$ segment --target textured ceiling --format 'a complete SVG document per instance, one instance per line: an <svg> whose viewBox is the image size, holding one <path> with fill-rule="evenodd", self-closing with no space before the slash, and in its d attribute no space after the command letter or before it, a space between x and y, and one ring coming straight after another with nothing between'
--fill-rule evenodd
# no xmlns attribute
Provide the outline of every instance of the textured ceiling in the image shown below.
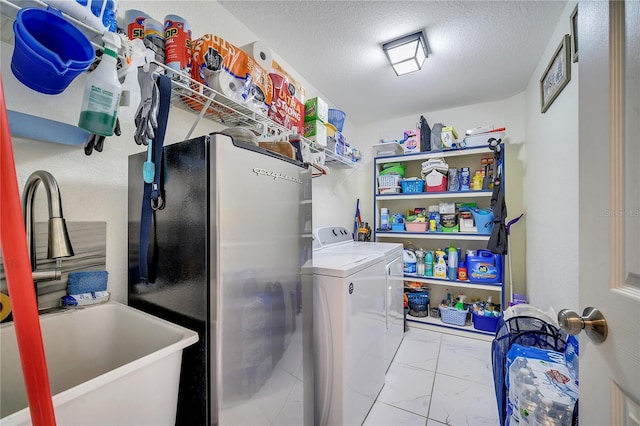
<svg viewBox="0 0 640 426"><path fill-rule="evenodd" d="M353 120L360 123L411 115L458 106L506 98L524 90L555 28L566 1L511 1L218 1L221 5L250 28L260 40L267 44L318 90ZM381 48L382 43L419 30L424 30L430 53L421 71L396 77Z"/></svg>

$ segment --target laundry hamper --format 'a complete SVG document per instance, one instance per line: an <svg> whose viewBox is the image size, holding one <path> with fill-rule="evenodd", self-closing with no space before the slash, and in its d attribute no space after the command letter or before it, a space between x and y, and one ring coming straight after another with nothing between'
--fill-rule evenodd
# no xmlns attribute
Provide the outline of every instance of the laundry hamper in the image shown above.
<svg viewBox="0 0 640 426"><path fill-rule="evenodd" d="M502 315L498 320L496 334L491 346L493 378L500 421L501 426L506 425L507 415L507 389L505 381L505 373L507 353L513 344L552 350L559 352L564 352L566 344L567 335L555 326L539 318L528 316L517 316L506 319Z"/></svg>
<svg viewBox="0 0 640 426"><path fill-rule="evenodd" d="M413 316L420 317L424 317L428 316L429 308L429 293L425 291L418 292L410 292L406 293L408 298L409 314Z"/></svg>

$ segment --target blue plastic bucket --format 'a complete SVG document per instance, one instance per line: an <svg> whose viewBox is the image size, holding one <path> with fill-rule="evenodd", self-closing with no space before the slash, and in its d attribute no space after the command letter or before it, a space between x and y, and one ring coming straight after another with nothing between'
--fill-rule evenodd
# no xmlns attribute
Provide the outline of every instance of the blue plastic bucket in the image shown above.
<svg viewBox="0 0 640 426"><path fill-rule="evenodd" d="M14 23L15 43L11 66L12 71L18 80L33 90L46 94L58 94L65 90L75 77L90 67L95 58L95 52L88 38L73 25L64 19L59 12L54 9L23 8L18 12Z"/></svg>

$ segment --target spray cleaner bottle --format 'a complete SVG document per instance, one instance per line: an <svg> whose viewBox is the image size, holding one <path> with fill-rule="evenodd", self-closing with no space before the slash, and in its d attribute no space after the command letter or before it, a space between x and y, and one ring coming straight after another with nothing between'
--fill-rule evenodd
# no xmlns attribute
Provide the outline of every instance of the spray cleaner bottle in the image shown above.
<svg viewBox="0 0 640 426"><path fill-rule="evenodd" d="M117 71L117 53L121 43L119 36L111 32L104 32L103 37L105 48L100 62L96 69L87 76L87 81L78 126L94 134L104 136L109 136L113 135L122 88Z"/></svg>
<svg viewBox="0 0 640 426"><path fill-rule="evenodd" d="M433 275L438 278L447 278L447 265L445 261L445 252L441 250L438 250L435 252L436 256L436 260L433 269Z"/></svg>

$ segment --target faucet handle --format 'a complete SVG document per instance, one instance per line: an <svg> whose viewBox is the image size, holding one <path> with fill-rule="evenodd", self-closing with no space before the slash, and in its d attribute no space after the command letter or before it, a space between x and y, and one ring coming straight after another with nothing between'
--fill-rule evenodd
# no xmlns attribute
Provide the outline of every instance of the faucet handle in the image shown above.
<svg viewBox="0 0 640 426"><path fill-rule="evenodd" d="M40 269L32 271L33 282L45 281L53 281L61 279L61 270L56 268L57 269L45 270L40 270Z"/></svg>

